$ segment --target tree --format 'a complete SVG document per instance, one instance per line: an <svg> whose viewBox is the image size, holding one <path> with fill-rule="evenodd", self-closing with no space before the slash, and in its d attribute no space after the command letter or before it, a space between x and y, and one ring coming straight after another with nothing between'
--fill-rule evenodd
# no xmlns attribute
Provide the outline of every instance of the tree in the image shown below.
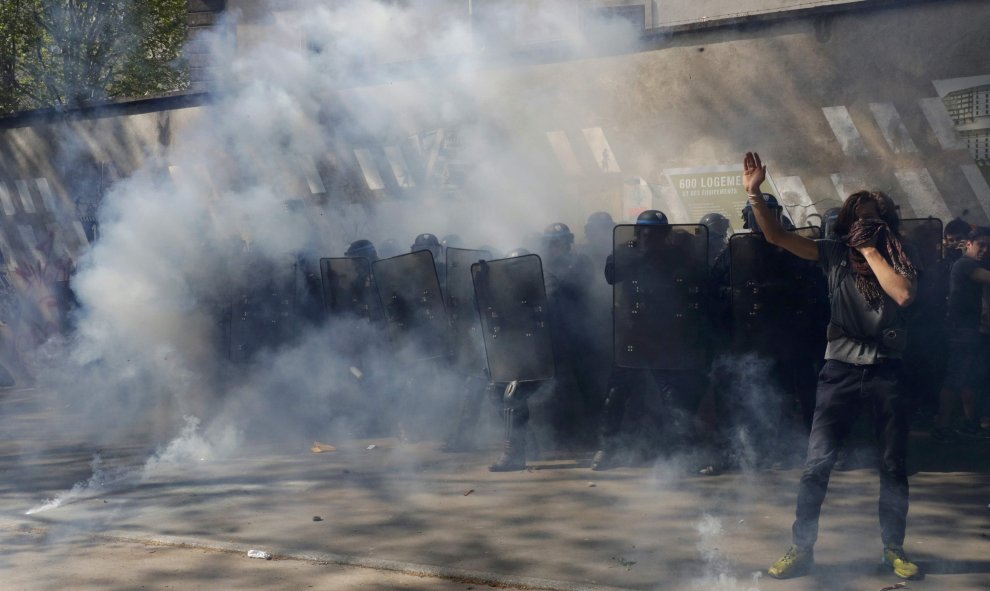
<svg viewBox="0 0 990 591"><path fill-rule="evenodd" d="M38 41L38 29L31 21L27 8L28 0L7 0L0 3L0 113L20 110L22 103L18 86L17 65L22 62L29 46Z"/></svg>
<svg viewBox="0 0 990 591"><path fill-rule="evenodd" d="M105 100L157 95L184 89L188 83L188 72L180 56L186 36L187 0L4 0L0 9L0 78L4 86L0 94L0 110L8 112L25 109L49 107L71 107Z"/></svg>

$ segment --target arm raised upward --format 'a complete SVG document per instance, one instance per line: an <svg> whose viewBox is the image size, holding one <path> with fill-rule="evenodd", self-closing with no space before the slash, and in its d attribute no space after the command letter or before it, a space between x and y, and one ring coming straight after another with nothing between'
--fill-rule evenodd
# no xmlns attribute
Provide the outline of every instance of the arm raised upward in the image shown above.
<svg viewBox="0 0 990 591"><path fill-rule="evenodd" d="M799 257L809 260L817 261L819 257L818 245L812 240L785 230L774 215L770 213L760 188L766 177L766 167L756 152L747 152L744 159L743 181L758 224L762 230L767 241L786 250Z"/></svg>

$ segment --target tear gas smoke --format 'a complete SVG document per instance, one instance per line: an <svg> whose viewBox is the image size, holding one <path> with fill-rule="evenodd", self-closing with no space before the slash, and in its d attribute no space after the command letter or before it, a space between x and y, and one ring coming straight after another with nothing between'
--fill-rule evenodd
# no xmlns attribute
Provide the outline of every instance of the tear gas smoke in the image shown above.
<svg viewBox="0 0 990 591"><path fill-rule="evenodd" d="M187 416L183 427L177 437L161 448L147 460L143 466L138 469L125 466L106 467L100 454L95 454L90 464L93 474L88 480L77 483L67 493L62 493L26 511L29 515L45 511L102 494L106 494L136 486L153 478L171 468L178 466L186 466L197 461L202 462L210 460L216 446L207 443L198 430L199 422L197 418ZM223 437L216 437L214 441L223 442Z"/></svg>
<svg viewBox="0 0 990 591"><path fill-rule="evenodd" d="M550 221L578 217L560 188L558 164L531 158L530 138L511 134L529 114L505 109L498 97L517 91L546 102L538 88L512 88L492 64L496 39L481 40L467 21L447 18L437 2L416 2L399 5L361 1L280 3L251 37L231 35L237 16L198 40L209 52L217 80L213 103L179 130L165 151L111 187L99 210L101 238L80 263L73 284L81 306L72 336L42 350L40 382L83 411L96 439L148 431L169 438L185 415L204 420L193 442L188 425L167 451L192 442L200 449L189 459L237 449L247 440L288 445L313 435L349 437L394 423L392 397L408 387L409 377L379 345L368 347L368 328L344 322L301 329L288 344L259 354L250 364L230 365L221 349L223 310L235 296L272 280L288 280L294 261L341 254L345 245L358 238L410 240L419 232L457 233L476 245L488 243L505 250L519 245ZM330 188L326 201L317 204L299 184L299 165L338 151L341 146L423 144L423 137L440 129L457 129L458 160L471 168L456 191L430 176L405 199L364 202L367 193L349 191L346 182ZM568 3L553 2L530 8L528 32L579 53L595 47L618 48L636 35L622 22L582 20ZM416 413L428 417L447 412L462 377L441 369L429 378L430 392L417 392ZM487 16L489 24L516 17L496 11ZM411 46L426 60L406 62Z"/></svg>
<svg viewBox="0 0 990 591"><path fill-rule="evenodd" d="M758 583L762 576L762 572L753 573L751 584L740 582L730 575L731 562L720 552L720 545L725 534L721 521L706 512L695 526L700 538L698 549L702 556L705 563L705 575L691 582L691 588L721 591L759 591Z"/></svg>

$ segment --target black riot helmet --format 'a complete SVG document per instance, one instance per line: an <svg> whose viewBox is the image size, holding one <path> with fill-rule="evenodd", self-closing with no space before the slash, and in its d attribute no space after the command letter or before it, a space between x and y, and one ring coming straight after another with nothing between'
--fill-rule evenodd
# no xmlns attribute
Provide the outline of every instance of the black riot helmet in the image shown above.
<svg viewBox="0 0 990 591"><path fill-rule="evenodd" d="M748 229L755 233L762 233L755 216L752 205L748 202L742 211L743 228ZM766 205L772 215L780 222L781 216L783 209L774 196L770 195L764 195Z"/></svg>
<svg viewBox="0 0 990 591"><path fill-rule="evenodd" d="M442 247L436 235L429 233L425 233L417 235L410 249L411 254L412 253L426 250L431 252L436 262L439 264Z"/></svg>
<svg viewBox="0 0 990 591"><path fill-rule="evenodd" d="M593 213L589 216L585 225L585 234L590 242L598 235L606 235L610 241L615 222L612 217L608 212L602 211L598 211Z"/></svg>
<svg viewBox="0 0 990 591"><path fill-rule="evenodd" d="M668 225L668 218L664 212L657 210L645 210L637 216L636 225Z"/></svg>
<svg viewBox="0 0 990 591"><path fill-rule="evenodd" d="M821 216L821 237L830 239L835 238L835 234L834 227L837 222L840 208L834 207L825 211Z"/></svg>
<svg viewBox="0 0 990 591"><path fill-rule="evenodd" d="M546 227L541 238L542 246L545 254L549 260L553 260L558 257L565 256L570 252L574 240L574 236L567 225L563 223L557 222Z"/></svg>
<svg viewBox="0 0 990 591"><path fill-rule="evenodd" d="M574 240L574 235L566 224L558 222L549 225L545 228L542 239L545 243L560 241L572 244Z"/></svg>
<svg viewBox="0 0 990 591"><path fill-rule="evenodd" d="M717 212L713 212L707 214L700 219L699 224L707 227L709 233L709 237L724 237L728 234L730 227L730 223L727 217Z"/></svg>
<svg viewBox="0 0 990 591"><path fill-rule="evenodd" d="M640 248L650 252L662 247L669 235L669 225L667 216L661 211L657 210L645 210L637 216L634 233L637 242Z"/></svg>
<svg viewBox="0 0 990 591"><path fill-rule="evenodd" d="M345 257L358 258L365 258L372 262L378 261L378 255L374 245L370 240L363 239L352 242L345 253Z"/></svg>
<svg viewBox="0 0 990 591"><path fill-rule="evenodd" d="M440 247L440 243L438 239L434 234L428 233L423 233L416 237L412 246L411 247L411 252L415 252L421 250L427 250L436 247Z"/></svg>

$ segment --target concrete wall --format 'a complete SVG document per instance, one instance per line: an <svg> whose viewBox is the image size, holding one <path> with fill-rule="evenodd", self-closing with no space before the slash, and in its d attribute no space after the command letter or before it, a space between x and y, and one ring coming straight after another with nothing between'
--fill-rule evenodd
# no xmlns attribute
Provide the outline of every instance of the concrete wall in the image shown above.
<svg viewBox="0 0 990 591"><path fill-rule="evenodd" d="M968 212L969 221L990 222L990 197L985 168L978 167L947 116L934 81L989 75L990 38L984 27L990 20L990 3L975 1L945 1L724 27L646 37L635 52L581 57L535 52L512 54L487 73L505 92L483 105L488 114L507 124L502 132L527 139L533 158L555 163L553 180L575 205L556 219L580 227L588 213L604 208L620 219L643 196L686 222L697 216L670 185L671 169L737 166L745 149L758 149L769 162L778 189L796 217L840 203L844 194L861 185L886 189L900 201L905 217L933 215L944 218ZM200 100L148 102L115 111L94 110L57 116L0 120L0 225L9 248L28 248L22 227L32 225L38 233L92 214L101 194L114 178L156 159L178 128L210 113ZM391 173L374 138L362 138L361 147L376 157L362 164L346 140L332 159L344 166L320 166L329 155L313 154L314 167L297 171L302 198L387 200L409 189ZM365 92L388 104L388 87L342 90L340 101ZM421 118L403 125L435 134L443 123ZM429 86L430 80L404 79L401 66L388 71L397 84ZM68 249L84 246L77 229L62 229ZM383 187L367 186L367 166L378 167Z"/></svg>

